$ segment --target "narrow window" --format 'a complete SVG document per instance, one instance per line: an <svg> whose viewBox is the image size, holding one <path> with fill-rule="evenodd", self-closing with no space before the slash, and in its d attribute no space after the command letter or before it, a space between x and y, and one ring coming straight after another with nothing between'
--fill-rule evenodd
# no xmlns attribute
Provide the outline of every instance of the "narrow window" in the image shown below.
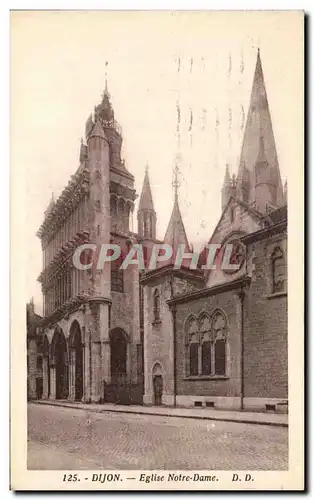
<svg viewBox="0 0 314 500"><path fill-rule="evenodd" d="M194 342L192 342L189 347L189 357L190 375L193 376L197 376L198 374L198 357L199 347L198 343Z"/></svg>
<svg viewBox="0 0 314 500"><path fill-rule="evenodd" d="M285 280L285 262L284 258L283 253L280 248L276 248L272 255L272 284L273 284L272 288L274 293L280 292L284 290Z"/></svg>
<svg viewBox="0 0 314 500"><path fill-rule="evenodd" d="M210 375L211 373L211 342L209 341L204 341L202 344L202 375Z"/></svg>
<svg viewBox="0 0 314 500"><path fill-rule="evenodd" d="M218 375L225 375L226 371L226 343L224 339L217 339L215 343L215 374Z"/></svg>
<svg viewBox="0 0 314 500"><path fill-rule="evenodd" d="M156 322L160 322L160 295L158 290L156 289L154 292L154 309L153 307L154 315L154 321Z"/></svg>

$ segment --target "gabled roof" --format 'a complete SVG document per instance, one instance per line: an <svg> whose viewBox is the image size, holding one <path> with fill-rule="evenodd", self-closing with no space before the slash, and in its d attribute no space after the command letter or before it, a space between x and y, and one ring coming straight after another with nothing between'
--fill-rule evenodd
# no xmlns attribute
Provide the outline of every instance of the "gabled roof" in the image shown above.
<svg viewBox="0 0 314 500"><path fill-rule="evenodd" d="M179 206L178 199L176 195L173 208L169 223L165 234L164 243L171 245L178 244L185 244L188 249L189 245Z"/></svg>
<svg viewBox="0 0 314 500"><path fill-rule="evenodd" d="M263 215L257 211L257 210L241 200L237 199L239 198L230 197L230 198L226 206L222 212L221 216L214 230L208 243L212 242L213 238L217 231L223 218L231 203L232 202L245 208L246 211L254 218L258 221L262 221Z"/></svg>

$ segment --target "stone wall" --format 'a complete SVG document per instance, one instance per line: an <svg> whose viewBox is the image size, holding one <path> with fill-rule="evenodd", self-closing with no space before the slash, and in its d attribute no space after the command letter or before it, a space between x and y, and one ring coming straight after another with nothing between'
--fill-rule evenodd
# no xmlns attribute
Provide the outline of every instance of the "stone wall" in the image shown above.
<svg viewBox="0 0 314 500"><path fill-rule="evenodd" d="M208 397L209 401L213 397L224 397L235 398L240 397L240 365L241 339L240 335L241 321L241 316L240 301L236 291L232 290L227 292L203 298L190 302L177 305L176 328L176 343L177 389L178 401L183 396L192 396L191 405L199 397ZM217 308L221 310L225 313L227 320L227 333L228 337L227 346L227 365L226 376L212 377L208 376L194 377L189 377L186 371L185 325L188 318L191 313L198 317L202 312L206 312L211 316Z"/></svg>
<svg viewBox="0 0 314 500"><path fill-rule="evenodd" d="M279 234L256 242L248 247L249 257L253 264L252 277L248 309L250 327L245 333L245 397L281 398L288 398L288 366L287 323L287 293L272 294L271 281L271 255L275 247L280 246L286 255L287 235Z"/></svg>

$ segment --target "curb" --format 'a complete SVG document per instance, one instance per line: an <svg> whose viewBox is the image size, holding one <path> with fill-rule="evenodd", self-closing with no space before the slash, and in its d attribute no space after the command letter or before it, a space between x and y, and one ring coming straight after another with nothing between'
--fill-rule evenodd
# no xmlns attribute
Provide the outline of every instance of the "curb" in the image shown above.
<svg viewBox="0 0 314 500"><path fill-rule="evenodd" d="M44 405L58 407L69 408L88 411L91 413L104 413L108 412L117 413L129 414L144 415L165 417L178 418L183 418L199 420L224 421L224 422L241 423L270 426L281 427L288 428L288 423L280 422L263 421L259 421L247 419L243 419L227 418L228 417L221 418L213 416L203 415L205 416L193 415L165 414L160 413L148 412L144 412L133 410L128 410L108 408L101 409L101 410L93 408L89 409L87 408L69 404L58 404L47 402L43 403L39 401L31 401L32 404Z"/></svg>

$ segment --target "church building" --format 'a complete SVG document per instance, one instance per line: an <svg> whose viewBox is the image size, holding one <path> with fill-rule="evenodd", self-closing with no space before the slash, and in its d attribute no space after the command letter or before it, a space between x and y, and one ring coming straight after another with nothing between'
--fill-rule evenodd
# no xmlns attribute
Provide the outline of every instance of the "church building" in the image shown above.
<svg viewBox="0 0 314 500"><path fill-rule="evenodd" d="M173 248L183 245L186 253L191 252L179 206L179 195L176 187L173 209L163 241L156 240L156 213L147 169L137 211L137 234L129 229L136 196L133 177L121 156L122 132L115 118L107 85L102 100L86 123L86 141L82 141L78 168L59 198L50 202L38 234L42 245L44 268L39 278L43 289L44 313L36 332L42 336L43 398L76 400L86 402L186 406L287 411L288 387L287 346L287 199L282 184L260 56L258 52L237 177L231 178L227 166L222 191L222 214L208 243L222 245L233 243L233 259L238 265L238 270L201 269L207 258L207 249L202 250L197 268L190 269L188 258L178 270L174 265L174 257L152 269L140 270L135 264L122 269L119 260L106 265L101 269L92 268L84 272L73 266L73 253L79 245L93 243L100 248L103 243L115 243L121 247L124 256L135 243L142 243L148 256L154 243L167 243Z"/></svg>
<svg viewBox="0 0 314 500"><path fill-rule="evenodd" d="M209 244L233 244L233 258L239 269L235 271L221 269L218 265L213 269L207 270L182 268L176 271L171 264L145 273L140 279L144 290L144 376L145 384L144 403L186 406L287 411L288 385L287 346L287 209L286 194L283 190L260 56L258 52L250 103L244 135L237 178L231 178L227 166L222 191L222 214L210 239ZM165 237L165 243L181 243L189 248L176 194L173 211ZM205 248L200 260L204 263Z"/></svg>

